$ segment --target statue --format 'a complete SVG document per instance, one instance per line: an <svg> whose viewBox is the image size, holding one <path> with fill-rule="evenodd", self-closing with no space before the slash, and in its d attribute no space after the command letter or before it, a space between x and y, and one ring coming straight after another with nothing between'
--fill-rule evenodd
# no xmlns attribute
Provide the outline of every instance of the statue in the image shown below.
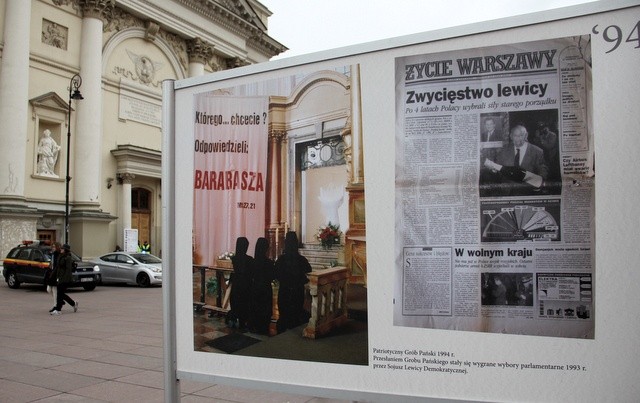
<svg viewBox="0 0 640 403"><path fill-rule="evenodd" d="M37 152L38 156L37 167L37 174L42 176L59 177L54 171L60 149L61 148L51 136L51 130L45 129L39 142Z"/></svg>
<svg viewBox="0 0 640 403"><path fill-rule="evenodd" d="M327 222L335 225L339 225L338 208L342 205L344 196L344 190L337 186L331 184L328 188L320 187L320 196L318 196L323 208Z"/></svg>

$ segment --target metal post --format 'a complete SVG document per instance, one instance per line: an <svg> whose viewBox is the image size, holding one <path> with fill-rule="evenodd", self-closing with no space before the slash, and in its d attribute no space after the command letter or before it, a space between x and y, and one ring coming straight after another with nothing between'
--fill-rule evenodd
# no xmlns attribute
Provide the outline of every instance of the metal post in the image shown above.
<svg viewBox="0 0 640 403"><path fill-rule="evenodd" d="M69 244L69 186L71 178L69 174L70 172L70 149L71 129L70 127L71 123L72 99L80 100L84 98L80 93L79 89L82 84L82 79L79 74L75 74L70 80L69 91L68 118L67 143L66 148L67 151L65 189L65 230L64 243Z"/></svg>

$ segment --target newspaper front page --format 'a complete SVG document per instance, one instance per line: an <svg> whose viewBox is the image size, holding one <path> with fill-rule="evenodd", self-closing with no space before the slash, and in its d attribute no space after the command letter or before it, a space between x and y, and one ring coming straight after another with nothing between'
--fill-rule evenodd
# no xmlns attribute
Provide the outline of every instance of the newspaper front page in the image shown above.
<svg viewBox="0 0 640 403"><path fill-rule="evenodd" d="M408 56L396 59L396 260L394 322L396 326L580 338L594 338L595 285L594 170L593 135L590 124L591 90L590 36L580 36L443 53Z"/></svg>

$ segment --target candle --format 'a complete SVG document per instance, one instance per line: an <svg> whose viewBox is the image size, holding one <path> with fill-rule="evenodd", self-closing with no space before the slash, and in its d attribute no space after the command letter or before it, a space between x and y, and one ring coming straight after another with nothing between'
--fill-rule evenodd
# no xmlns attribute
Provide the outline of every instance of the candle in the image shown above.
<svg viewBox="0 0 640 403"><path fill-rule="evenodd" d="M285 222L285 236L288 231L288 224L289 223Z"/></svg>

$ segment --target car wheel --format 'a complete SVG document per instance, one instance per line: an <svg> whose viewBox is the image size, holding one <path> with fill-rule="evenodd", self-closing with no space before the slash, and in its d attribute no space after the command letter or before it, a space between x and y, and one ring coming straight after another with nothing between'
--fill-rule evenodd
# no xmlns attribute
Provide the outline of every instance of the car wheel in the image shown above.
<svg viewBox="0 0 640 403"><path fill-rule="evenodd" d="M14 272L10 272L8 275L7 279L7 283L9 287L9 288L16 289L20 287L20 283L17 278L16 274Z"/></svg>
<svg viewBox="0 0 640 403"><path fill-rule="evenodd" d="M145 273L139 273L136 279L136 282L138 286L142 287L146 287L150 286L150 280L149 276Z"/></svg>
<svg viewBox="0 0 640 403"><path fill-rule="evenodd" d="M96 285L95 284L91 284L89 285L83 285L83 289L86 291L91 291L95 289L96 287Z"/></svg>

